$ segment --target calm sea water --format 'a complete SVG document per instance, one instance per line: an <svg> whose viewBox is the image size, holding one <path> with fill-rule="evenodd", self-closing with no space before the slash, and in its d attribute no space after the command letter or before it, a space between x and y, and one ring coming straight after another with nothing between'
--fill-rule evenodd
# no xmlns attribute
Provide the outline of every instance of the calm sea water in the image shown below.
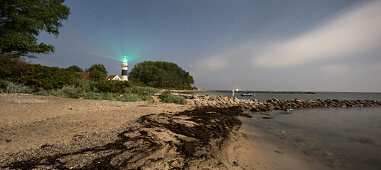
<svg viewBox="0 0 381 170"><path fill-rule="evenodd" d="M282 99L328 99L349 100L376 100L381 101L381 93L373 93L353 92L314 92L317 94L285 94L263 93L254 93L253 92L254 96L246 97L242 96L238 93L236 93L234 97L240 98L243 99L256 99L261 101L275 98ZM215 95L217 94L231 97L233 93L216 93L202 92L200 93L192 93L195 94L210 94Z"/></svg>
<svg viewBox="0 0 381 170"><path fill-rule="evenodd" d="M306 154L319 157L335 169L366 170L381 170L381 106L377 107L357 108L335 108L313 109L307 109L295 110L291 112L278 111L268 112L264 115L260 114L254 114L253 118L247 119L245 123L250 127L260 128L278 137L286 142L291 143ZM365 100L381 100L381 93L336 93L320 92L316 94L273 94L259 93L252 97L243 97L237 95L238 98L246 98L262 100L266 100L274 98L283 99L316 99ZM231 96L231 93L226 93L221 95ZM270 118L272 119L265 119L262 117Z"/></svg>
<svg viewBox="0 0 381 170"><path fill-rule="evenodd" d="M254 117L246 122L249 127L258 127L284 140L293 144L307 154L319 157L327 162L327 164L336 168L357 170L361 169L372 170L381 170L381 107L368 107L366 108L342 108L314 109L296 110L292 112L275 111L267 113L266 117L270 116L273 119L263 119L264 115L254 114Z"/></svg>

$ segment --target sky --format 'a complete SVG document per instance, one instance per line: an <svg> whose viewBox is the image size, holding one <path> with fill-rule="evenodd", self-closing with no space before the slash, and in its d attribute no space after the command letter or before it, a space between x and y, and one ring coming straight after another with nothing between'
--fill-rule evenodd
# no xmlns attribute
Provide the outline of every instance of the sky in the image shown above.
<svg viewBox="0 0 381 170"><path fill-rule="evenodd" d="M135 64L146 60L174 62L192 75L195 81L195 86L201 89L236 89L257 90L310 91L338 91L381 92L381 4L381 0L215 0L66 0L65 4L69 7L71 13L68 20L64 21L58 37L44 33L40 34L38 41L53 44L56 50L54 54L41 55L30 62L49 66L66 67L75 64L85 69L93 64L104 64L110 74L121 74L120 57L129 56L129 69L131 70Z"/></svg>

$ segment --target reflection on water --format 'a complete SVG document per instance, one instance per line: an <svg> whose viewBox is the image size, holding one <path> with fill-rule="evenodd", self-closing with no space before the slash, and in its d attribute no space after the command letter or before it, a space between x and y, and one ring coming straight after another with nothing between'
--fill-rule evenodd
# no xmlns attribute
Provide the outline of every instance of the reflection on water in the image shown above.
<svg viewBox="0 0 381 170"><path fill-rule="evenodd" d="M290 113L289 112L277 111L266 113L268 115L255 114L253 118L248 120L248 125L262 128L270 133L294 144L305 153L320 157L330 165L336 167L340 167L344 169L381 169L381 107L370 107L368 108L340 108L318 109L311 109L297 110Z"/></svg>

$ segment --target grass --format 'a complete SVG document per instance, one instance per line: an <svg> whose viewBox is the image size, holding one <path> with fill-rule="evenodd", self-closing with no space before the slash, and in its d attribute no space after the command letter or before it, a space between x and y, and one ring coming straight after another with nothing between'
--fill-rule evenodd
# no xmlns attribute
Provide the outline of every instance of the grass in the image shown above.
<svg viewBox="0 0 381 170"><path fill-rule="evenodd" d="M84 94L84 99L99 100L116 100L116 94L112 93L104 93L92 92L88 92L85 96Z"/></svg>
<svg viewBox="0 0 381 170"><path fill-rule="evenodd" d="M50 91L50 94L56 96L67 98L73 98L77 99L81 97L82 91L82 89L76 88L72 86L65 86L61 89L55 90Z"/></svg>
<svg viewBox="0 0 381 170"><path fill-rule="evenodd" d="M138 94L130 93L132 94L127 94L123 96L120 98L119 97L119 101L128 102L135 102L141 100L140 96Z"/></svg>
<svg viewBox="0 0 381 170"><path fill-rule="evenodd" d="M166 90L168 91L164 91L159 97L161 101L161 102L168 103L186 104L187 102L183 97L179 96L175 96L170 92L172 91Z"/></svg>
<svg viewBox="0 0 381 170"><path fill-rule="evenodd" d="M32 91L32 89L27 86L26 86L22 84L12 82L8 81L5 81L1 80L0 83L0 92L5 93L31 93Z"/></svg>
<svg viewBox="0 0 381 170"><path fill-rule="evenodd" d="M126 102L147 101L152 100L152 96L156 93L160 91L160 89L149 87L135 86L131 86L125 89L125 93L100 92L99 89L95 88L97 83L90 80L83 79L79 79L74 82L72 86L65 86L60 89L50 90L46 90L42 88L34 89L24 85L4 80L0 80L0 93L31 93L37 95L46 95L44 96L51 95L61 97L69 98L73 98L77 99L83 97L84 99L99 100L117 100Z"/></svg>

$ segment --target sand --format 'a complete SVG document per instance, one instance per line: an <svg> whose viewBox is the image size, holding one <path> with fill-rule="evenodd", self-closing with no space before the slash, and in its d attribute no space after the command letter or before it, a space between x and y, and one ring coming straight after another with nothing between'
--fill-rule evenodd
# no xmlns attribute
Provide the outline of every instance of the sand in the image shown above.
<svg viewBox="0 0 381 170"><path fill-rule="evenodd" d="M264 169L269 170L327 170L333 169L319 159L305 154L293 146L267 133L260 129L251 127L249 132L247 125L246 127L245 122L240 129L232 135L229 142L227 142L229 145L223 153L222 159L225 160L228 169L253 169L260 170ZM239 166L234 166L233 161L237 162Z"/></svg>
<svg viewBox="0 0 381 170"><path fill-rule="evenodd" d="M23 151L45 145L61 143L69 143L75 135L83 135L103 132L121 127L126 122L135 120L140 117L147 114L153 114L183 111L191 107L185 105L167 104L162 103L158 104L154 104L146 102L134 102L104 101L62 98L51 96L39 96L24 94L0 94L0 154Z"/></svg>
<svg viewBox="0 0 381 170"><path fill-rule="evenodd" d="M240 129L236 128L229 129L232 133L223 142L222 147L217 147L215 140L204 145L197 146L198 150L192 151L192 147L186 148L183 142L180 146L179 141L198 141L197 137L193 139L182 135L181 131L176 135L168 125L179 126L187 132L199 123L200 116L190 114L185 110L193 110L192 106L172 104L155 104L147 102L133 102L103 101L61 98L50 96L38 96L22 94L0 94L0 167L16 160L13 159L24 160L15 164L14 167L23 167L34 166L38 168L79 168L83 167L110 168L111 164L103 164L110 155L115 155L110 163L127 158L131 158L129 164L122 166L129 168L137 167L165 169L172 167L180 167L185 165L191 169L277 169L331 169L320 161L304 154L293 147L284 143L275 137L267 134L258 129L252 129L248 130L244 123ZM183 152L197 157L197 159L186 160ZM219 123L213 120L208 123L215 126ZM39 164L35 162L35 157L39 157ZM99 166L88 162L99 162ZM207 123L203 127L210 127ZM224 119L215 118L220 121ZM152 125L152 121L157 123ZM218 139L217 143L222 140Z"/></svg>

